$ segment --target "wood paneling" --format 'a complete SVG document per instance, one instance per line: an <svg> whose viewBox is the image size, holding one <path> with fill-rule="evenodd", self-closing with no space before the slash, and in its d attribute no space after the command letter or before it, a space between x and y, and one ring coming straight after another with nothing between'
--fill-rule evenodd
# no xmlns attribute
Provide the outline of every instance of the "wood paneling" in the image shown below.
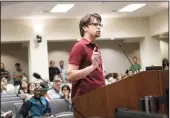
<svg viewBox="0 0 170 118"><path fill-rule="evenodd" d="M160 96L162 95L164 89L168 87L169 89L168 83L169 81L168 72L162 71L146 71L134 75L134 76L129 77L107 86L97 90L92 91L86 94L79 97L75 100L76 107L87 117L97 116L102 117L110 117L114 118L114 110L117 108L128 108L134 110L139 110L139 102L142 97L151 95ZM79 118L79 116L75 117ZM165 109L160 109L163 110Z"/></svg>

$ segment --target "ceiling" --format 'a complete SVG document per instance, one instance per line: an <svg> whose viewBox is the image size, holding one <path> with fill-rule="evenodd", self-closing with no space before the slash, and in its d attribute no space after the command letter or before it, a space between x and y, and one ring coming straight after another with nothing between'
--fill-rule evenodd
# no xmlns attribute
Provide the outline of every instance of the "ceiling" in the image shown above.
<svg viewBox="0 0 170 118"><path fill-rule="evenodd" d="M138 3L146 3L146 6L143 7L133 12L129 13L121 13L115 12L118 10L131 3L137 3L132 1L130 2L1 2L1 19L32 19L36 18L49 19L54 18L52 19L59 18L80 18L83 14L95 12L99 13L103 17L145 17L153 15L162 11L166 9L168 9L168 2L136 2ZM48 11L52 9L57 3L74 3L75 5L71 10L66 13L56 13L42 12L44 11Z"/></svg>

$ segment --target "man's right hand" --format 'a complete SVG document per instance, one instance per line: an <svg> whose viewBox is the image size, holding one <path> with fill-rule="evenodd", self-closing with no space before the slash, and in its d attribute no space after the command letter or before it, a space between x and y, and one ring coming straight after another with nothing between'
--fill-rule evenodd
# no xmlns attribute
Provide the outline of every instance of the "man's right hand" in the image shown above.
<svg viewBox="0 0 170 118"><path fill-rule="evenodd" d="M99 53L96 47L93 49L92 58L91 56L92 64L92 65L95 70L98 66L100 62L101 55L100 52Z"/></svg>

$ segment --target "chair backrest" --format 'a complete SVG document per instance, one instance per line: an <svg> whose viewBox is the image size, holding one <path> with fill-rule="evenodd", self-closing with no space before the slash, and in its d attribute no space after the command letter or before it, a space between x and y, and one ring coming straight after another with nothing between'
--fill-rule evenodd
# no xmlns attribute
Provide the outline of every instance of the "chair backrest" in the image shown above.
<svg viewBox="0 0 170 118"><path fill-rule="evenodd" d="M58 113L65 112L69 112L70 111L69 104L66 100L62 99L54 99L56 100L49 101L49 102L51 109L51 114L54 115Z"/></svg>
<svg viewBox="0 0 170 118"><path fill-rule="evenodd" d="M16 101L22 100L18 97L10 97L8 98L1 98L1 102Z"/></svg>
<svg viewBox="0 0 170 118"><path fill-rule="evenodd" d="M54 115L56 118L74 118L74 116L73 112L61 112L63 113L58 113Z"/></svg>
<svg viewBox="0 0 170 118"><path fill-rule="evenodd" d="M14 109L16 117L17 118L22 118L20 114L19 113L23 103L14 103Z"/></svg>
<svg viewBox="0 0 170 118"><path fill-rule="evenodd" d="M2 94L1 99L4 98L17 97L16 95L3 95Z"/></svg>
<svg viewBox="0 0 170 118"><path fill-rule="evenodd" d="M1 109L3 112L12 111L15 116L14 103L24 103L21 101L11 101L9 102L1 102Z"/></svg>
<svg viewBox="0 0 170 118"><path fill-rule="evenodd" d="M12 97L12 96L16 97L17 95L12 93L8 93L4 94L1 93L1 98L4 97Z"/></svg>

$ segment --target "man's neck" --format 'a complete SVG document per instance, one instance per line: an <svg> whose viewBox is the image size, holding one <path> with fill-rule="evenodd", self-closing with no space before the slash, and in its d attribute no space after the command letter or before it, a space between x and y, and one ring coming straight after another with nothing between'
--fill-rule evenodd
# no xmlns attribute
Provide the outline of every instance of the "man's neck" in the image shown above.
<svg viewBox="0 0 170 118"><path fill-rule="evenodd" d="M96 38L88 35L89 34L84 35L83 39L84 38L87 39L90 43L94 43Z"/></svg>

